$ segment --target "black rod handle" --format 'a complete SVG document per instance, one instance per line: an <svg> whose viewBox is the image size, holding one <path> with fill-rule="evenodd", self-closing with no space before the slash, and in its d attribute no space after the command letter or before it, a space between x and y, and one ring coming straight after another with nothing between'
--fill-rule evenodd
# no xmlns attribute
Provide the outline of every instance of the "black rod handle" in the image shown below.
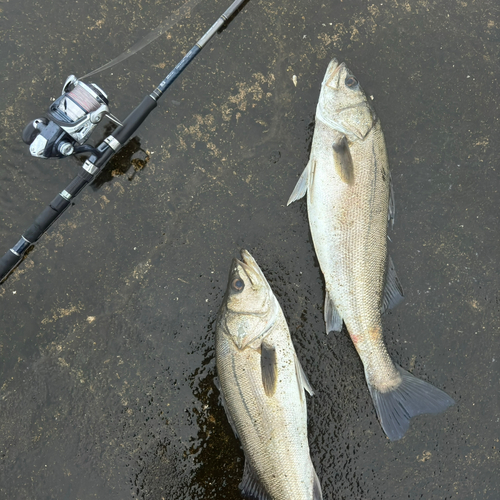
<svg viewBox="0 0 500 500"><path fill-rule="evenodd" d="M23 258L23 254L19 255L12 249L10 249L0 260L0 282L20 263ZM16 246L17 246L24 240L20 240ZM28 243L28 248L30 245Z"/></svg>
<svg viewBox="0 0 500 500"><path fill-rule="evenodd" d="M156 100L148 94L143 100L130 114L124 121L124 123L113 132L113 136L122 146L126 143L132 135L143 122L154 108L157 106Z"/></svg>
<svg viewBox="0 0 500 500"><path fill-rule="evenodd" d="M31 243L35 243L48 229L65 210L69 206L70 202L62 197L59 193L54 200L40 213L33 223L23 234L24 238Z"/></svg>
<svg viewBox="0 0 500 500"><path fill-rule="evenodd" d="M20 263L27 249L35 243L47 230L62 214L70 204L70 198L66 199L64 195L67 191L63 191L62 194L58 194L51 203L39 215L31 226L26 230L21 238L16 245L7 252L4 256L0 258L0 282L9 275L12 270Z"/></svg>

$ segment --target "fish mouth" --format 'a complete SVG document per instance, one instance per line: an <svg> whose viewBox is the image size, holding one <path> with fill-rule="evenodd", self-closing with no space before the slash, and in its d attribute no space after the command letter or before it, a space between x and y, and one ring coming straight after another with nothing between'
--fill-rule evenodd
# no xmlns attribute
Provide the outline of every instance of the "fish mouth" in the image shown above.
<svg viewBox="0 0 500 500"><path fill-rule="evenodd" d="M324 77L323 84L335 88L339 86L335 84L334 80L336 76L340 73L341 69L345 67L345 62L339 63L335 57L330 62Z"/></svg>
<svg viewBox="0 0 500 500"><path fill-rule="evenodd" d="M241 252L241 260L234 259L236 266L240 266L248 278L253 288L254 286L260 285L267 282L260 268L255 260L252 256L247 250L243 249Z"/></svg>

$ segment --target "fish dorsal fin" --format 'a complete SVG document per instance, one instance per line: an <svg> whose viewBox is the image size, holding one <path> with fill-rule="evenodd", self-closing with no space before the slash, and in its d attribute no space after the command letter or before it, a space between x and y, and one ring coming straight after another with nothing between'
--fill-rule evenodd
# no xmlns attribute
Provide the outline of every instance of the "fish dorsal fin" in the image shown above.
<svg viewBox="0 0 500 500"><path fill-rule="evenodd" d="M222 405L226 414L226 416L235 435L237 439L239 439L234 422L228 410L224 396L221 387L218 377L214 377L214 383L217 388L219 391Z"/></svg>
<svg viewBox="0 0 500 500"><path fill-rule="evenodd" d="M245 460L245 463L243 477L239 487L242 492L243 497L248 499L255 500L273 500L271 496L267 493L265 489L249 464L248 460Z"/></svg>
<svg viewBox="0 0 500 500"><path fill-rule="evenodd" d="M342 181L349 185L354 184L354 166L347 138L344 134L336 132L334 134L334 139L332 144L334 163L336 171Z"/></svg>
<svg viewBox="0 0 500 500"><path fill-rule="evenodd" d="M308 186L308 179L310 171L310 167L313 161L310 159L299 179L287 203L287 206L293 202L298 200L305 196Z"/></svg>
<svg viewBox="0 0 500 500"><path fill-rule="evenodd" d="M389 309L391 309L398 305L404 299L404 294L402 286L396 273L392 258L388 255L387 263L387 267L385 281L385 285L381 309L381 314L385 313Z"/></svg>
<svg viewBox="0 0 500 500"><path fill-rule="evenodd" d="M278 373L277 364L276 349L272 346L268 345L264 342L261 343L261 371L262 381L265 393L269 397L273 396L276 390L277 379Z"/></svg>
<svg viewBox="0 0 500 500"><path fill-rule="evenodd" d="M324 313L324 317L326 325L326 333L328 334L330 331L339 332L342 330L343 321L334 304L331 298L328 289L325 296Z"/></svg>
<svg viewBox="0 0 500 500"><path fill-rule="evenodd" d="M314 391L311 386L305 373L295 353L294 359L296 375L299 388L299 392L302 400L304 388L312 397L314 395Z"/></svg>

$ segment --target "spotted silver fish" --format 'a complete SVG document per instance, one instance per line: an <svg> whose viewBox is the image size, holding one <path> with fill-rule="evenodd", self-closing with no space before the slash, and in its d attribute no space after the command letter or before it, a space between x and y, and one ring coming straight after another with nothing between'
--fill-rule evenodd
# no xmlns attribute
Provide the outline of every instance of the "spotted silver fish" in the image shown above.
<svg viewBox="0 0 500 500"><path fill-rule="evenodd" d="M219 386L227 416L236 435L240 439L245 456L244 474L240 486L243 496L257 500L322 500L321 486L310 457L307 433L307 415L305 391L313 393L297 357L282 310L265 277L250 253L243 249L241 261L236 259L232 261L226 293L218 315L216 331L216 358Z"/></svg>
<svg viewBox="0 0 500 500"><path fill-rule="evenodd" d="M366 379L382 428L391 440L400 439L408 429L410 418L423 413L438 413L454 403L453 399L442 391L410 374L392 361L388 353L383 339L381 315L403 299L403 291L387 249L387 227L394 222L395 207L385 142L380 122L356 78L345 65L334 59L329 64L323 81L316 113L316 120L310 159L287 204L303 197L307 193L308 217L316 254L326 282L326 294L324 312L327 331L340 331L344 322L364 366Z"/></svg>

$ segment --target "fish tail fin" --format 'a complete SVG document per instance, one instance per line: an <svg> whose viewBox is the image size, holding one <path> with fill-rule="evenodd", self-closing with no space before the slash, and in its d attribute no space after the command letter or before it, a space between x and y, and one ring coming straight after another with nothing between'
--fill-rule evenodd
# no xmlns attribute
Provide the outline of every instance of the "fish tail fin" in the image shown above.
<svg viewBox="0 0 500 500"><path fill-rule="evenodd" d="M392 441L401 439L409 428L409 423L412 417L422 414L438 414L454 404L454 400L443 391L409 373L398 365L395 365L401 376L402 380L397 388L383 393L371 384L367 376L367 382L380 423L388 438Z"/></svg>

